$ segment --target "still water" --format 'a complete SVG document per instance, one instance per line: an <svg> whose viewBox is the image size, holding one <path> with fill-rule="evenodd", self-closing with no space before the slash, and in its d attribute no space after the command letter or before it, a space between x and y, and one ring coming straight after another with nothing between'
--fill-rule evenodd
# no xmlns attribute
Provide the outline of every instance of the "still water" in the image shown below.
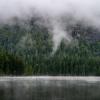
<svg viewBox="0 0 100 100"><path fill-rule="evenodd" d="M0 100L100 100L100 78L98 77L44 77L40 76L42 77L0 77Z"/></svg>

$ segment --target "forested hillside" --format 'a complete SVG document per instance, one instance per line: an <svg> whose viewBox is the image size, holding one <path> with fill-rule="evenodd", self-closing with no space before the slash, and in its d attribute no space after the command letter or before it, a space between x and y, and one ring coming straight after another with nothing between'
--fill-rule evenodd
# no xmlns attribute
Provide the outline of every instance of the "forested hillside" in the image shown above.
<svg viewBox="0 0 100 100"><path fill-rule="evenodd" d="M71 27L73 39L71 43L66 45L66 44L63 40L62 42L55 54L52 54L52 49L53 45L52 38L48 31L45 27L38 27L40 26L33 24L35 23L31 21L28 25L26 23L25 27L21 27L23 26L17 24L9 25L1 25L0 28L0 75L100 75L100 37L99 32L95 29L87 28L80 26L82 25L77 25L73 27Z"/></svg>

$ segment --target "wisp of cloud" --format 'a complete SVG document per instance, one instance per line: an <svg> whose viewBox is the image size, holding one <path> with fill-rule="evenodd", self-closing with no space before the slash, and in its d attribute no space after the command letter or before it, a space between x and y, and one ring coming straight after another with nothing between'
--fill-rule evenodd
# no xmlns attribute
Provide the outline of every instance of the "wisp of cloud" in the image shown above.
<svg viewBox="0 0 100 100"><path fill-rule="evenodd" d="M39 17L40 19L35 22L39 24L38 25L46 26L44 27L48 28L49 33L54 37L52 38L54 43L53 51L55 52L59 46L61 42L63 39L69 42L73 39L72 38L69 31L67 29L69 25L73 25L79 22L83 23L83 24L88 26L98 28L99 30L100 22L100 0L8 0L0 0L0 24L6 23L10 23L14 17L16 17L22 20L23 19L25 20L30 19L34 17Z"/></svg>

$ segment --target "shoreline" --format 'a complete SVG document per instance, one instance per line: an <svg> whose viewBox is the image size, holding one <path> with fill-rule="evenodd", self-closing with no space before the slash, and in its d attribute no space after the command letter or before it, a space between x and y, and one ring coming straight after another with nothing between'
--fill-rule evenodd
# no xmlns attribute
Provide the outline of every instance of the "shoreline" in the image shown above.
<svg viewBox="0 0 100 100"><path fill-rule="evenodd" d="M100 82L100 77L98 76L94 77L96 76L0 76L0 81L4 81L17 80L56 80L54 81L59 80L57 81L63 80L68 81L66 80L77 81L86 81L90 82L88 81L93 82Z"/></svg>

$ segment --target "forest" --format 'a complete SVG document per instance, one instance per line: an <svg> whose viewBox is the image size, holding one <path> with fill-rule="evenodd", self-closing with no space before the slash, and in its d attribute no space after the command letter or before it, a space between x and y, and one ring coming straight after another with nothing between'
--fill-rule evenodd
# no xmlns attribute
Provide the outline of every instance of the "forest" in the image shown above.
<svg viewBox="0 0 100 100"><path fill-rule="evenodd" d="M73 27L71 27L72 33L73 38L74 38L72 42L66 46L66 42L62 41L57 51L52 55L52 49L53 45L52 40L52 36L50 36L48 30L44 27L40 27L36 25L33 24L35 23L31 21L29 25L30 28L24 28L17 24L11 25L0 25L0 75L4 76L8 75L10 76L14 75L17 76L21 75L25 76L30 75L55 75L53 76L60 75L69 75L73 76L75 75L90 76L88 75L99 76L100 74L100 38L99 31L95 29L83 27L81 25L77 25Z"/></svg>

